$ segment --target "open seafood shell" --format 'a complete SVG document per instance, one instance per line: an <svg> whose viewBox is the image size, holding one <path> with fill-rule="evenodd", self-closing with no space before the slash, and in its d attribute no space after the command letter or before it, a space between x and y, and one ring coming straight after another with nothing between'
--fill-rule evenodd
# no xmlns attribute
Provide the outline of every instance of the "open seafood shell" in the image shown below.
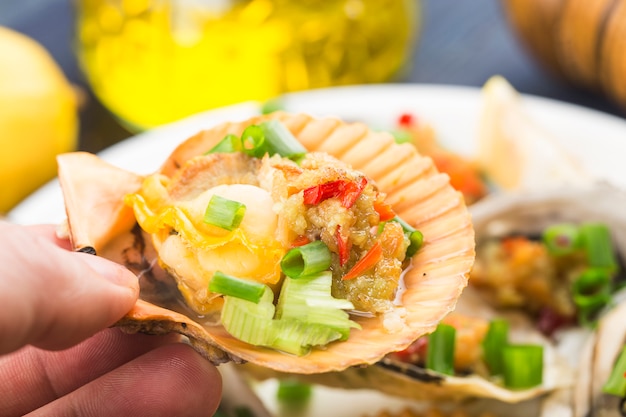
<svg viewBox="0 0 626 417"><path fill-rule="evenodd" d="M431 160L418 154L413 146L396 144L390 134L371 131L362 123L346 123L334 118L316 119L307 115L280 112L235 123L227 123L199 133L180 145L164 163L159 172L170 177L189 159L210 149L228 133L241 134L245 127L272 118L280 120L309 151L323 151L342 160L371 178L381 191L385 192L396 213L423 233L425 243L411 261L411 266L403 278L406 288L399 297L406 313L402 330L395 332L386 331L378 317L353 317L362 330L353 330L347 342L334 343L300 357L250 345L234 338L220 325L204 323L180 302L174 283L158 265L150 237L137 227L132 211L121 203L125 195L136 190L141 177L112 166L89 154L81 153L66 154L59 157L59 178L64 193L70 235L76 250L91 251L125 265L141 276L141 300L117 325L131 332L165 333L174 331L189 337L190 343L214 363L229 361L246 361L281 371L306 374L341 370L354 365L373 363L381 359L386 353L403 349L419 336L431 332L445 315L454 308L457 300L466 285L474 257L474 235L469 213L460 194L450 186L448 177L435 169Z"/></svg>
<svg viewBox="0 0 626 417"><path fill-rule="evenodd" d="M373 389L391 395L404 398L437 402L463 401L479 399L488 399L501 401L507 403L519 403L536 398L554 390L572 386L574 378L573 370L558 353L550 341L537 331L527 317L520 314L502 314L489 307L472 288L467 288L459 299L455 313L488 320L498 317L507 319L510 324L512 341L544 345L544 372L542 385L525 390L510 390L495 381L476 374L457 376L444 375L415 365L403 362L388 356L372 366L362 367L352 367L341 372L297 376L301 381L340 388L363 389ZM294 377L246 363L242 368L257 379Z"/></svg>
<svg viewBox="0 0 626 417"><path fill-rule="evenodd" d="M541 407L551 411L542 415L562 415L553 410L562 410L567 415L572 412L573 387L578 376L577 370L583 349L591 331L586 328L575 327L555 334L553 339L547 339L538 330L528 316L521 312L501 311L489 305L487 301L472 284L468 285L457 303L455 312L472 316L486 318L504 317L509 319L513 338L519 342L539 343L544 345L544 383L540 386L525 390L509 390L479 375L457 376L447 376L395 360L388 356L374 366L349 368L345 371L301 377L311 382L338 387L365 388L374 388L393 395L417 399L440 400L468 400L474 398L491 398L506 402L516 403L551 394L541 400ZM626 203L626 196L623 192L603 183L590 186L546 190L511 192L491 195L469 207L474 225L477 245L490 238L506 236L517 233L537 237L545 227L556 222L567 222L600 221L609 225L615 244L622 259L626 254L626 212L622 211ZM259 378L283 377L248 364L243 367Z"/></svg>

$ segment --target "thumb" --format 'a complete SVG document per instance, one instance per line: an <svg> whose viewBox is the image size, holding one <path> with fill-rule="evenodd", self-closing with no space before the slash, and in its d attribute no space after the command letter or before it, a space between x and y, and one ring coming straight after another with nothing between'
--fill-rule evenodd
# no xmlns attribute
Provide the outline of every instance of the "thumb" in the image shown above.
<svg viewBox="0 0 626 417"><path fill-rule="evenodd" d="M25 227L0 222L0 301L3 313L0 317L0 354L12 351L28 343L46 349L64 349L77 343L114 323L132 308L138 296L139 288L136 276L122 266L96 256L68 251L58 247L51 240L30 231Z"/></svg>

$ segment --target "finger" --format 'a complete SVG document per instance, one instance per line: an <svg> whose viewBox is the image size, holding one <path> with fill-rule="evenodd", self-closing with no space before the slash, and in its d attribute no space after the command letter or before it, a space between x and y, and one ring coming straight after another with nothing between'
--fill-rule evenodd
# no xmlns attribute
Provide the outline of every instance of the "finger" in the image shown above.
<svg viewBox="0 0 626 417"><path fill-rule="evenodd" d="M137 278L124 267L95 256L63 250L45 238L23 227L0 222L0 297L3 313L0 317L0 334L12 336L0 338L0 354L9 352L27 344L49 349L62 349L73 345L111 325L130 310L137 298L139 289Z"/></svg>
<svg viewBox="0 0 626 417"><path fill-rule="evenodd" d="M61 351L47 351L29 346L11 354L0 357L0 416L20 416L71 392L139 356L155 348L178 341L178 335L154 336L139 334L128 335L116 328L104 330L93 337L71 348Z"/></svg>
<svg viewBox="0 0 626 417"><path fill-rule="evenodd" d="M62 238L58 236L57 230L57 226L51 225L27 225L26 227L32 233L42 237L55 245L67 250L71 250L72 248L69 238Z"/></svg>
<svg viewBox="0 0 626 417"><path fill-rule="evenodd" d="M61 398L33 412L31 417L56 415L90 417L97 416L168 417L172 416L187 417L212 416L218 406L221 395L221 378L217 369L186 344L172 344L155 349Z"/></svg>

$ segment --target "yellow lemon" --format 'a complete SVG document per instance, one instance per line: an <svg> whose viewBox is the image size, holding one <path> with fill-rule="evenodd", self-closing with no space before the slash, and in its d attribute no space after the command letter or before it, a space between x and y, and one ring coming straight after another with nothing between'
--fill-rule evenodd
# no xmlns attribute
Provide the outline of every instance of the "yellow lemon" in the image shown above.
<svg viewBox="0 0 626 417"><path fill-rule="evenodd" d="M0 213L7 211L34 190L55 176L56 170L55 155L72 150L76 145L78 126L78 116L76 96L72 87L57 64L46 50L34 40L24 35L4 27L0 27L0 97Z"/></svg>

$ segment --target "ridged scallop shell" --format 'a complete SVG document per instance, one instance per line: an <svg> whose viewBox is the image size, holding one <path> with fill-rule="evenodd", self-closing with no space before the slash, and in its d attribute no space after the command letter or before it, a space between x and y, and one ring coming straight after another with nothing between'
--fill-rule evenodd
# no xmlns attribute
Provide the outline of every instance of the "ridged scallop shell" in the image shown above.
<svg viewBox="0 0 626 417"><path fill-rule="evenodd" d="M227 123L199 133L181 144L162 165L160 173L173 176L185 161L208 150L228 133L241 134L245 127L272 118L279 119L309 151L324 151L350 164L370 177L387 196L398 215L424 233L425 244L412 261L412 268L405 275L406 290L402 295L402 302L407 312L405 330L389 334L377 318L355 317L362 330L352 332L348 341L333 344L300 357L250 345L233 338L219 325L202 325L183 314L171 310L181 308L162 296L162 292L172 290L157 268L152 269L150 239L136 227L131 210L123 206L122 197L138 188L141 177L109 165L92 155L81 153L66 154L59 157L59 177L65 198L70 233L76 250L93 246L98 254L128 265L132 263L132 269L143 275L152 275L142 287L142 299L117 325L127 330L154 333L178 332L189 337L191 344L214 363L232 360L238 362L246 361L280 371L307 374L340 370L359 364L371 364L381 359L386 353L403 349L419 336L431 332L445 315L454 308L457 300L466 285L474 257L474 233L469 214L461 195L450 186L447 175L438 172L430 159L422 156L411 145L397 145L390 134L372 131L363 123L346 123L334 118L317 119L304 114L289 114L280 112L235 123Z"/></svg>

